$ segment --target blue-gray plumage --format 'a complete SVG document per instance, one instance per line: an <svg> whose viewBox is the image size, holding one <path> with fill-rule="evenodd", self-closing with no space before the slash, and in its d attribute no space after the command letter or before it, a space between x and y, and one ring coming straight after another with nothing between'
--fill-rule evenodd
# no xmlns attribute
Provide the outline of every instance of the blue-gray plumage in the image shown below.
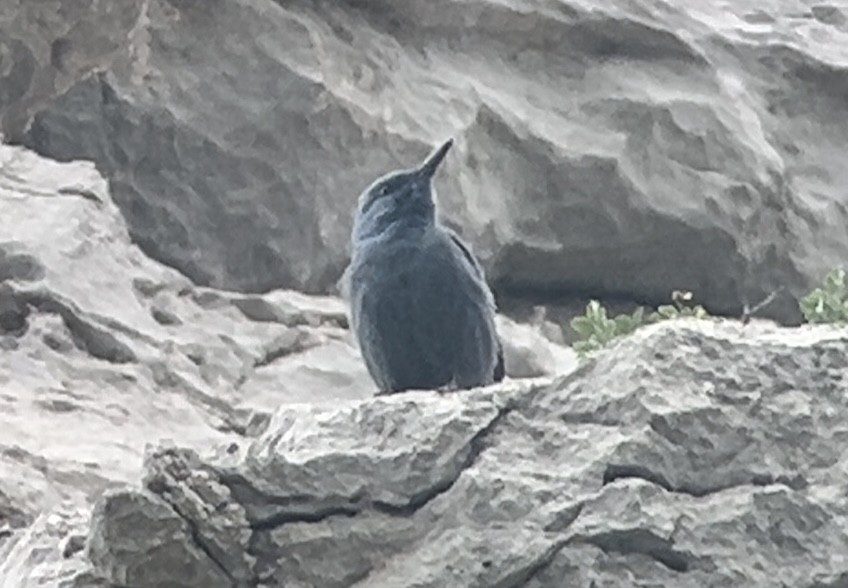
<svg viewBox="0 0 848 588"><path fill-rule="evenodd" d="M481 268L469 250L456 234L437 222L431 179L453 143L449 140L426 159L419 168L393 172L378 179L360 195L352 236L352 259L346 274L345 290L350 305L351 323L368 370L380 390L385 393L414 389L471 388L502 380L504 376L502 350L494 322L495 304Z"/></svg>

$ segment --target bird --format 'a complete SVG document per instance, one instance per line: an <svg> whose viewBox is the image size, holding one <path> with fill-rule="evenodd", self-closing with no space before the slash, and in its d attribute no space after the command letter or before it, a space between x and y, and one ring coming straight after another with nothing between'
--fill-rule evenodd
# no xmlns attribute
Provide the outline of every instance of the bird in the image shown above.
<svg viewBox="0 0 848 588"><path fill-rule="evenodd" d="M382 394L403 392L409 390L463 390L499 382L505 378L503 347L495 325L495 301L480 264L461 238L437 219L433 177L453 144L453 139L448 139L415 168L392 171L376 179L359 196L351 237L351 258L342 287L349 306L349 321L368 372Z"/></svg>

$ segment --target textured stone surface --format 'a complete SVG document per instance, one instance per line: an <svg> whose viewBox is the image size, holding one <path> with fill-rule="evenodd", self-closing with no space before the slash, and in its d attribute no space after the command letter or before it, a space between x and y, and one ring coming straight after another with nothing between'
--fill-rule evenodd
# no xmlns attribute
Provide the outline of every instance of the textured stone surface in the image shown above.
<svg viewBox="0 0 848 588"><path fill-rule="evenodd" d="M107 2L96 0L4 0L0 6L0 132L7 141L21 142L33 116L47 105L50 100L62 94L92 72L107 68L118 55L125 55L130 41L140 29L140 20L146 9L146 0L119 0Z"/></svg>
<svg viewBox="0 0 848 588"><path fill-rule="evenodd" d="M77 571L87 569L79 549L71 549L73 557L41 558L51 544L62 553L85 529L44 517L54 507L59 521L87 520L86 506L107 489L111 496L94 517L103 521L103 541L91 547L96 562L108 562L124 550L171 554L174 546L194 531L167 506L183 504L185 517L204 516L171 480L174 468L147 477L163 496L150 504L119 489L140 482L145 445L167 441L203 452L216 445L231 446L263 431L280 404L325 403L368 398L375 390L349 334L345 307L339 299L279 290L260 295L248 295L194 286L177 272L149 259L131 241L125 224L102 179L90 163L55 163L22 148L0 146L0 422L0 549L12 549L9 562L0 566L0 588L51 585L70 574L69 586L88 586ZM574 365L574 353L545 339L533 328L499 317L504 332L514 334L505 346L508 374L519 378L551 375ZM210 571L198 564L184 582L210 586L230 580L226 573ZM111 581L132 585L139 572L134 566L101 564ZM145 529L168 523L168 531L150 541L146 534L121 538L128 528ZM196 545L173 557L206 562L203 548ZM139 503L150 507L149 518L137 520L132 517ZM23 581L27 570L40 580ZM215 488L201 494L209 501Z"/></svg>
<svg viewBox="0 0 848 588"><path fill-rule="evenodd" d="M0 494L11 502L9 519L19 524L18 510L31 515L60 499L80 500L94 496L113 483L137 480L144 444L164 437L189 446L202 446L243 433L254 411L265 414L283 402L371 396L373 387L343 326L341 303L333 299L305 301L303 295L278 292L259 300L271 314L264 317L238 310L252 302L243 296L196 288L176 272L149 260L130 241L124 222L105 189L105 183L90 164L56 164L19 148L0 147L0 367L2 427L0 434ZM253 379L274 384L258 386Z"/></svg>
<svg viewBox="0 0 848 588"><path fill-rule="evenodd" d="M29 527L14 536L13 540L0 543L0 588L23 588L40 587L63 588L109 588L108 582L92 573L92 567L84 551L87 530L90 522L89 513L76 507L68 506L38 515Z"/></svg>
<svg viewBox="0 0 848 588"><path fill-rule="evenodd" d="M540 336L539 329L499 317L510 377L566 375L555 381L516 381L462 395L415 393L377 399L347 331L345 309L337 299L271 288L330 291L346 262L347 239L356 194L375 175L416 160L449 134L458 140L438 184L443 212L474 246L501 292L536 304L564 299L576 291L631 302L666 302L672 288L690 288L711 311L732 312L782 284L788 293L766 310L785 321L798 317L792 299L846 257L846 81L848 9L835 2L545 2L356 2L151 0L140 2L0 1L0 128L6 137L61 160L91 158L95 164L49 162L22 148L0 147L0 588L71 588L211 586L382 587L726 586L836 588L847 580L848 335L844 331L682 321L643 329L573 372L574 355Z"/></svg>
<svg viewBox="0 0 848 588"><path fill-rule="evenodd" d="M585 295L653 303L667 303L672 288L690 289L714 313L734 313L782 285L787 290L762 313L790 322L800 318L794 300L848 255L845 148L848 143L848 9L842 3L781 0L762 2L611 2L568 0L547 3L433 0L406 2L402 10L390 2L281 2L249 0L216 3L214 11L199 1L149 0L133 36L114 28L127 50L99 75L83 77L51 104L39 106L26 143L55 158L92 158L109 179L134 239L152 256L177 267L199 283L255 292L282 286L316 292L331 289L347 261L348 237L356 195L375 175L419 160L435 143L454 135L458 141L437 183L445 215L475 247L499 293L539 297L550 302ZM39 44L38 31L29 26L25 43ZM11 13L26 21L14 2Z"/></svg>
<svg viewBox="0 0 848 588"><path fill-rule="evenodd" d="M204 457L189 449L162 447L148 452L144 489L110 494L99 501L87 533L89 550L84 574L123 583L132 569L135 587L222 585L357 587L419 586L423 587L700 586L802 587L841 586L848 574L848 503L844 491L848 469L848 333L825 326L790 330L767 325L681 320L647 327L604 351L572 373L547 384L511 383L458 395L421 392L331 404L281 406L256 439L220 447ZM112 535L131 519L145 529L126 543L128 531Z"/></svg>

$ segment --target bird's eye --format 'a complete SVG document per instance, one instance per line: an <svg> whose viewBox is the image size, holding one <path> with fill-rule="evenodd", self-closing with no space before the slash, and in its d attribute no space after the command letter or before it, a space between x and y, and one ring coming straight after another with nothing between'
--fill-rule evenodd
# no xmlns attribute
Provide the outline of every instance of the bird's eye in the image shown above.
<svg viewBox="0 0 848 588"><path fill-rule="evenodd" d="M385 196L388 192L388 185L384 184L379 188L378 192L380 196Z"/></svg>

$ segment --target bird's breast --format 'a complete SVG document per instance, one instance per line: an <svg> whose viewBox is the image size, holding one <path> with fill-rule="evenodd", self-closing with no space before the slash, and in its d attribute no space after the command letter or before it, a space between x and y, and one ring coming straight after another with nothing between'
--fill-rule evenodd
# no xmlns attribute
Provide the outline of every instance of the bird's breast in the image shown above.
<svg viewBox="0 0 848 588"><path fill-rule="evenodd" d="M455 266L434 241L433 236L425 232L408 234L399 238L393 237L373 239L359 247L352 262L352 285L369 290L372 296L379 297L380 293L387 295L400 295L409 290L425 289L439 282L454 281Z"/></svg>

